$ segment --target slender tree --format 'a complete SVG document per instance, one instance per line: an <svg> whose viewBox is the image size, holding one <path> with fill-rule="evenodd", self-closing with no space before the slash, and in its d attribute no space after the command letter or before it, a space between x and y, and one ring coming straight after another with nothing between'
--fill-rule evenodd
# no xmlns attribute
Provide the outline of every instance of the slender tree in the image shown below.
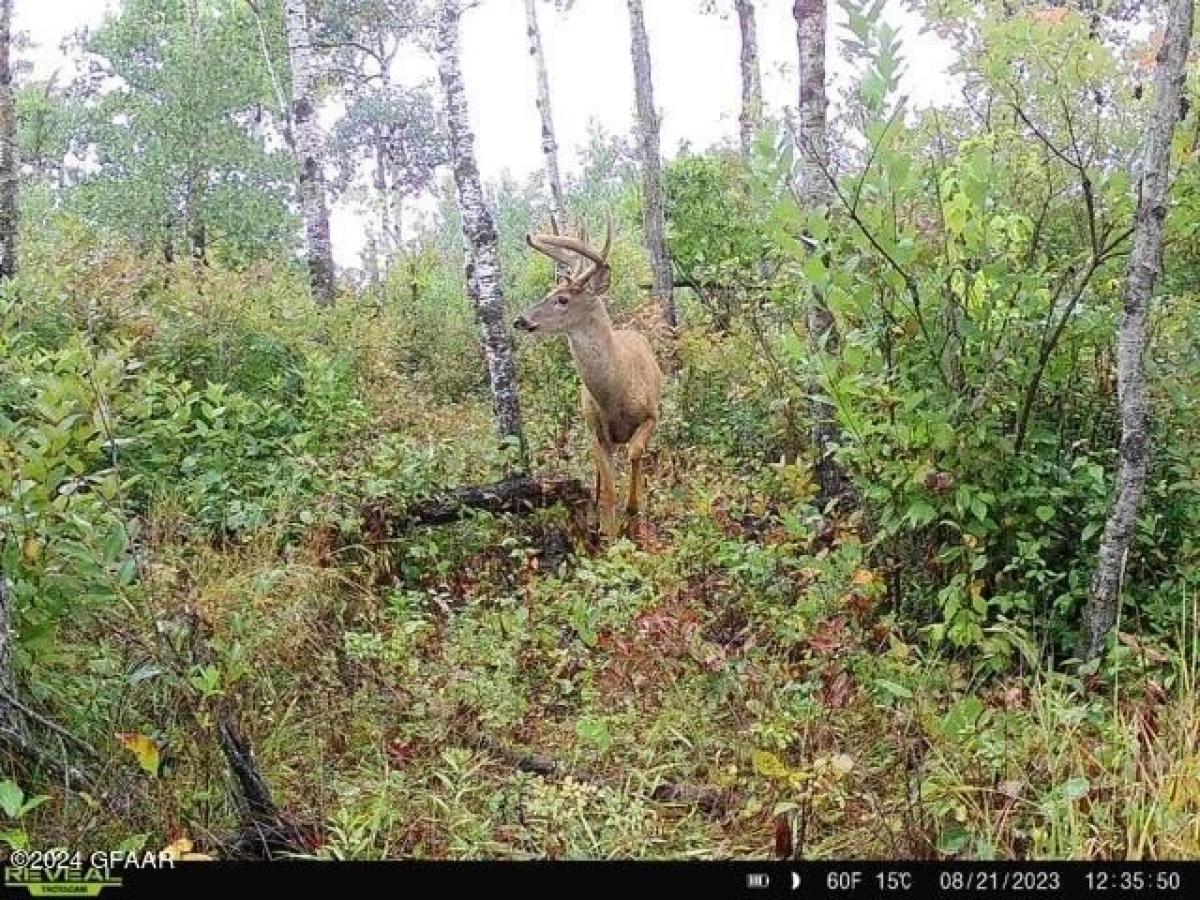
<svg viewBox="0 0 1200 900"><path fill-rule="evenodd" d="M798 174L798 194L807 211L819 214L830 210L832 193L829 179L831 169L827 133L826 42L827 0L794 0L793 13L797 28L799 89L797 110ZM845 477L833 455L840 439L833 406L821 398L821 387L814 385L812 440L818 453L817 474L822 497L827 500L841 495L846 485ZM835 320L822 293L814 288L807 309L807 327L814 352L837 352L840 342Z"/></svg>
<svg viewBox="0 0 1200 900"><path fill-rule="evenodd" d="M425 86L402 86L393 80L396 58L407 42L428 26L428 17L420 0L321 0L320 28L313 41L329 53L334 82L345 105L345 114L330 133L330 153L336 174L329 187L336 193L350 190L365 160L370 166L369 180L374 188L372 211L378 215L380 229L375 243L383 275L402 246L406 199L431 184L434 168L443 164L444 139L438 131L436 105Z"/></svg>
<svg viewBox="0 0 1200 900"><path fill-rule="evenodd" d="M566 227L565 203L559 167L558 148L555 134L547 69L541 37L535 0L525 0L527 31L531 56L534 63L536 78L536 103L540 117L542 151L545 158L547 185L550 196L550 212L555 228L560 230Z"/></svg>
<svg viewBox="0 0 1200 900"><path fill-rule="evenodd" d="M13 276L17 269L17 189L18 185L17 158L17 126L12 78L11 51L11 28L13 0L0 0L0 279Z"/></svg>
<svg viewBox="0 0 1200 900"><path fill-rule="evenodd" d="M12 0L0 0L0 279L10 278L16 273L17 221L16 196L17 189L16 156L17 131L11 69L11 36ZM0 730L7 732L13 728L13 712L9 698L14 693L12 608L8 580L0 567Z"/></svg>
<svg viewBox="0 0 1200 900"><path fill-rule="evenodd" d="M1136 530L1138 512L1145 484L1150 453L1150 411L1144 357L1148 342L1148 316L1150 300L1163 263L1163 232L1169 197L1171 148L1186 77L1186 66L1193 29L1194 0L1169 0L1166 30L1157 59L1154 100L1147 132L1133 242L1126 281L1124 310L1117 336L1117 375L1121 433L1115 496L1100 543L1098 565L1092 580L1090 595L1082 615L1081 650L1085 659L1097 656L1116 621L1125 566Z"/></svg>
<svg viewBox="0 0 1200 900"><path fill-rule="evenodd" d="M652 289L655 299L660 303L664 321L672 330L679 323L674 296L672 265L666 240L660 145L660 122L654 103L649 42L645 26L642 0L627 0L636 103L637 131L643 178L643 210L645 238L652 271Z"/></svg>
<svg viewBox="0 0 1200 900"><path fill-rule="evenodd" d="M744 158L749 158L756 138L762 126L763 112L762 88L754 0L734 0L739 26L740 40L741 107L739 119L741 150Z"/></svg>
<svg viewBox="0 0 1200 900"><path fill-rule="evenodd" d="M467 288L479 322L496 418L501 436L517 441L523 465L525 458L525 447L514 357L505 315L497 232L492 215L486 204L475 155L474 141L461 69L459 32L461 12L466 5L460 0L441 0L436 15L434 41L450 145L450 158L467 249L466 276Z"/></svg>
<svg viewBox="0 0 1200 900"><path fill-rule="evenodd" d="M323 138L316 115L316 66L305 0L285 0L286 22L292 77L292 110L291 121L298 172L300 198L306 233L309 269L314 298L319 305L328 306L334 302L334 270L328 208L323 170Z"/></svg>
<svg viewBox="0 0 1200 900"><path fill-rule="evenodd" d="M187 145L185 169L184 226L191 258L197 263L205 263L207 250L206 229L203 216L204 175L200 148ZM198 72L203 62L204 43L202 31L203 25L199 0L188 0L186 12L188 35L187 51L189 58L189 66ZM190 84L186 87L191 91L195 87Z"/></svg>

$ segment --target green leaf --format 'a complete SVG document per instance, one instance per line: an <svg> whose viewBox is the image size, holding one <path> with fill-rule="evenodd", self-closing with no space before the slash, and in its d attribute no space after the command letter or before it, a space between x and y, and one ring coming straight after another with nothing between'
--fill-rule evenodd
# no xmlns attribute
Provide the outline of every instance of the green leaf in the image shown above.
<svg viewBox="0 0 1200 900"><path fill-rule="evenodd" d="M28 835L24 829L19 828L0 831L0 840L8 844L10 848L23 850L29 847Z"/></svg>
<svg viewBox="0 0 1200 900"><path fill-rule="evenodd" d="M1044 523L1050 522L1055 516L1054 510L1050 506L1042 505L1035 508L1035 514L1040 521Z"/></svg>
<svg viewBox="0 0 1200 900"><path fill-rule="evenodd" d="M1062 785L1062 793L1064 798L1069 802L1074 802L1086 796L1090 789L1090 781L1085 777L1077 777L1069 780Z"/></svg>
<svg viewBox="0 0 1200 900"><path fill-rule="evenodd" d="M117 848L118 850L128 854L133 854L140 853L144 848L150 835L143 833L132 835L120 842Z"/></svg>
<svg viewBox="0 0 1200 900"><path fill-rule="evenodd" d="M927 524L933 520L936 515L936 511L930 503L922 499L918 499L910 505L906 514L906 519L911 522L914 526L919 527Z"/></svg>
<svg viewBox="0 0 1200 900"><path fill-rule="evenodd" d="M10 820L19 818L24 802L24 792L16 783L9 779L0 781L0 808Z"/></svg>
<svg viewBox="0 0 1200 900"><path fill-rule="evenodd" d="M18 817L22 818L27 814L51 799L49 795L38 795L31 798L24 803L19 810Z"/></svg>
<svg viewBox="0 0 1200 900"><path fill-rule="evenodd" d="M137 565L136 560L132 558L127 558L121 565L118 571L117 579L119 584L124 587L133 583L137 573Z"/></svg>
<svg viewBox="0 0 1200 900"><path fill-rule="evenodd" d="M874 685L896 698L901 699L912 699L913 695L912 691L906 687L890 680L882 679L875 679Z"/></svg>
<svg viewBox="0 0 1200 900"><path fill-rule="evenodd" d="M940 853L947 855L953 855L959 853L962 849L969 842L970 836L966 830L959 826L951 826L939 836L937 848Z"/></svg>
<svg viewBox="0 0 1200 900"><path fill-rule="evenodd" d="M588 717L580 720L576 723L575 730L578 737L583 741L594 746L602 753L607 752L613 742L611 734L605 723L601 719Z"/></svg>

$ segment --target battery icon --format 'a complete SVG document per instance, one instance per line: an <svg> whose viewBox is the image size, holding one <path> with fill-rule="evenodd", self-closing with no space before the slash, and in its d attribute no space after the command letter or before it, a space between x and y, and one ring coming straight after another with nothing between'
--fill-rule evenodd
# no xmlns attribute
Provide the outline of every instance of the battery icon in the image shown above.
<svg viewBox="0 0 1200 900"><path fill-rule="evenodd" d="M768 887L770 882L769 875L764 873L753 873L747 875L747 887L753 889L764 889Z"/></svg>

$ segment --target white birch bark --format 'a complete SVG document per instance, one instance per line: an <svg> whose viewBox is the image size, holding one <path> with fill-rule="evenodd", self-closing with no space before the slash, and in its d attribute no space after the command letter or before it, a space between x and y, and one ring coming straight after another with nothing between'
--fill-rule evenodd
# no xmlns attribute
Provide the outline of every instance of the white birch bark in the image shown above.
<svg viewBox="0 0 1200 900"><path fill-rule="evenodd" d="M306 0L285 0L286 20L292 76L292 127L299 182L299 192L305 228L310 277L314 298L319 305L328 306L334 302L334 269L325 183L323 171L324 143L316 113L315 80L316 66L309 28Z"/></svg>
<svg viewBox="0 0 1200 900"><path fill-rule="evenodd" d="M461 70L459 36L460 0L440 0L435 27L435 49L449 135L451 163L467 249L466 277L468 290L481 330L481 338L498 427L502 436L517 440L523 462L525 449L514 356L507 326L502 292L497 233L491 213L486 205L475 155L474 140Z"/></svg>
<svg viewBox="0 0 1200 900"><path fill-rule="evenodd" d="M1126 562L1136 532L1138 512L1146 481L1150 450L1150 409L1144 357L1148 342L1148 316L1151 297L1162 267L1164 226L1169 198L1171 144L1179 115L1194 17L1193 0L1170 0L1164 39L1158 55L1153 106L1148 126L1134 235L1126 281L1124 310L1117 336L1117 373L1121 434L1115 496L1100 543L1097 566L1081 622L1081 655L1090 659L1100 653L1117 617Z"/></svg>
<svg viewBox="0 0 1200 900"><path fill-rule="evenodd" d="M379 208L381 232L384 242L383 252L387 253L390 249L389 245L392 232L391 219L391 212L392 206L389 187L387 155L382 136L376 133L374 186L376 190L376 198Z"/></svg>
<svg viewBox="0 0 1200 900"><path fill-rule="evenodd" d="M649 43L645 26L642 0L627 0L631 40L631 52L634 74L638 139L643 175L643 210L645 238L651 266L653 295L660 304L664 321L669 328L674 329L679 321L674 297L672 264L666 241L660 142L660 122L654 103Z"/></svg>
<svg viewBox="0 0 1200 900"><path fill-rule="evenodd" d="M554 127L548 76L538 20L535 0L525 0L527 31L531 56L534 63L536 79L536 104L540 116L542 153L545 159L547 185L550 197L550 211L554 226L564 234L566 226L566 212L559 165L558 150ZM559 265L559 274L565 274Z"/></svg>
<svg viewBox="0 0 1200 900"><path fill-rule="evenodd" d="M17 206L18 174L17 145L17 126L12 79L11 52L11 29L13 0L0 0L0 278L12 277L17 271L17 249L18 229Z"/></svg>
<svg viewBox="0 0 1200 900"><path fill-rule="evenodd" d="M739 116L740 141L743 158L750 159L754 142L762 126L763 108L761 76L754 0L735 0L735 7L738 19L740 36L741 109Z"/></svg>
<svg viewBox="0 0 1200 900"><path fill-rule="evenodd" d="M829 210L832 192L827 176L831 169L827 132L826 45L827 0L794 0L793 13L797 28L799 89L796 121L798 146L798 193L806 211ZM841 439L833 407L820 398L822 387L814 384L811 412L813 420L811 435L817 454L817 477L823 499L828 500L841 495L846 487L846 480L833 455ZM840 343L836 323L823 295L814 288L806 314L808 330L813 353L837 353Z"/></svg>

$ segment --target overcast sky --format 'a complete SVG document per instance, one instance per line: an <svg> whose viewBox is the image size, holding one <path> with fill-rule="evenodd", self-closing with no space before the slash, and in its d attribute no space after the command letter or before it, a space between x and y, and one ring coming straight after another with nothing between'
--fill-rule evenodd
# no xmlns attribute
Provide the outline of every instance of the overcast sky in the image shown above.
<svg viewBox="0 0 1200 900"><path fill-rule="evenodd" d="M737 20L699 13L700 0L645 0L656 104L661 111L664 154L673 155L684 141L700 149L736 135L740 99ZM626 7L622 0L577 0L571 13L559 15L550 2L540 4L542 32L551 85L553 111L565 171L572 172L592 119L611 133L627 133L632 125L633 92ZM463 63L480 167L485 178L494 179L506 171L520 179L541 168L540 134L534 98L534 76L525 33L523 0L483 0L479 7L465 15L463 23ZM36 47L25 55L42 77L65 63L58 44L78 27L96 24L116 0L15 0L14 29L27 31ZM790 0L758 0L757 15L766 104L772 112L795 104L795 31ZM887 15L901 30L907 64L902 88L918 106L947 99L951 87L946 73L953 56L949 46L932 34L921 32L918 20L891 0ZM364 239L364 220L349 207L334 209L333 235L338 265L357 266ZM413 52L405 56L398 80L408 83L434 77L432 62ZM836 59L831 66L835 87L849 76L847 65ZM836 52L841 16L835 12L828 46Z"/></svg>

